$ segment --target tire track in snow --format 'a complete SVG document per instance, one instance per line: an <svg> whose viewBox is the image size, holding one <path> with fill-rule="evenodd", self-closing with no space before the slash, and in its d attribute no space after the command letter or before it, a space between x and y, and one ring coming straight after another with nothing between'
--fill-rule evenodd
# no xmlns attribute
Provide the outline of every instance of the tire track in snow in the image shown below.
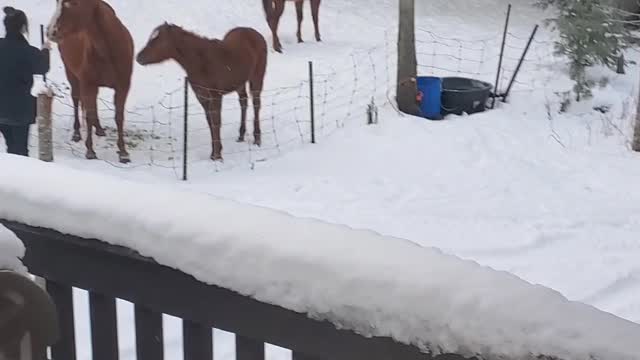
<svg viewBox="0 0 640 360"><path fill-rule="evenodd" d="M640 268L633 270L627 275L617 279L599 290L596 291L580 301L591 304L596 304L610 301L616 298L616 299L623 298L622 294L629 293L640 294Z"/></svg>
<svg viewBox="0 0 640 360"><path fill-rule="evenodd" d="M537 235L535 239L532 242L518 246L501 248L492 248L467 250L457 251L460 255L473 257L477 256L484 257L510 257L526 255L534 251L539 251L552 246L557 243L570 238L570 232L562 232L560 231L553 233L548 232Z"/></svg>

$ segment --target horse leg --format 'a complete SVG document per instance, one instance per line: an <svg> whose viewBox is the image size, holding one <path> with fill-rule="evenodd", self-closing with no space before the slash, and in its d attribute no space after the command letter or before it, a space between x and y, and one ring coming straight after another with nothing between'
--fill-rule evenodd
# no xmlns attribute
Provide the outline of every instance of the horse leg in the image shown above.
<svg viewBox="0 0 640 360"><path fill-rule="evenodd" d="M94 125L95 127L95 132L96 136L101 137L105 137L106 135L104 128L101 125L97 108L96 106L96 116ZM96 95L96 99L97 97L99 95Z"/></svg>
<svg viewBox="0 0 640 360"><path fill-rule="evenodd" d="M87 126L87 137L85 142L86 148L86 153L85 157L88 159L96 159L97 157L93 147L92 130L95 125L97 118L97 101L98 87L93 85L83 84L81 87L81 99L80 101L84 111L84 114Z"/></svg>
<svg viewBox="0 0 640 360"><path fill-rule="evenodd" d="M106 135L106 133L103 127L101 126L99 118L97 111L96 112L96 117L95 126L96 130L95 131L96 136L101 137L105 137Z"/></svg>
<svg viewBox="0 0 640 360"><path fill-rule="evenodd" d="M282 53L282 46L279 39L278 34L279 21L284 11L285 0L275 0L275 5L272 18L270 21L270 26L272 31L273 41L273 47L276 52Z"/></svg>
<svg viewBox="0 0 640 360"><path fill-rule="evenodd" d="M104 129L101 125L98 117L96 117L96 126L95 124L96 129L95 134L99 137L105 137L106 135L106 133Z"/></svg>
<svg viewBox="0 0 640 360"><path fill-rule="evenodd" d="M215 161L219 160L223 160L221 153L222 151L222 145L220 133L221 123L221 119L222 95L215 95L208 105L207 118L208 118L211 134L212 144L212 148L211 159Z"/></svg>
<svg viewBox="0 0 640 360"><path fill-rule="evenodd" d="M114 100L115 105L116 109L116 115L115 119L117 128L118 139L117 141L119 160L122 163L127 163L131 162L130 157L126 149L126 145L124 139L124 124L125 118L124 116L126 101L128 94L128 88L123 89L119 89L115 91Z"/></svg>
<svg viewBox="0 0 640 360"><path fill-rule="evenodd" d="M79 110L80 94L80 87L79 80L65 68L66 74L70 84L71 90L71 95L73 104L74 112L74 131L72 137L72 142L79 142L82 138L80 132Z"/></svg>
<svg viewBox="0 0 640 360"><path fill-rule="evenodd" d="M320 42L321 40L320 32L319 27L319 9L321 1L322 0L311 0L312 17L313 19L315 31L315 35L316 41Z"/></svg>
<svg viewBox="0 0 640 360"><path fill-rule="evenodd" d="M254 144L261 147L261 138L260 119L261 101L262 81L250 82L250 88L252 99L254 111L254 121L253 125L254 133Z"/></svg>
<svg viewBox="0 0 640 360"><path fill-rule="evenodd" d="M246 120L248 104L248 97L246 89L246 84L243 84L241 88L237 90L241 109L241 123L239 131L239 136L236 142L243 142L245 137L246 129Z"/></svg>
<svg viewBox="0 0 640 360"><path fill-rule="evenodd" d="M303 41L302 36L301 29L303 18L303 2L301 1L296 0L295 3L297 18L297 37L298 43L302 43Z"/></svg>

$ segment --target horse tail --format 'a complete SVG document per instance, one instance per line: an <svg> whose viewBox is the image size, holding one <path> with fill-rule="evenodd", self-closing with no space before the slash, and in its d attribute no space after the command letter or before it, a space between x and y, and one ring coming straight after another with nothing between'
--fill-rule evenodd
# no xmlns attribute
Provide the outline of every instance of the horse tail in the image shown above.
<svg viewBox="0 0 640 360"><path fill-rule="evenodd" d="M273 9L273 5L272 1L274 0L262 0L263 5L266 16L268 21L270 21L272 16Z"/></svg>

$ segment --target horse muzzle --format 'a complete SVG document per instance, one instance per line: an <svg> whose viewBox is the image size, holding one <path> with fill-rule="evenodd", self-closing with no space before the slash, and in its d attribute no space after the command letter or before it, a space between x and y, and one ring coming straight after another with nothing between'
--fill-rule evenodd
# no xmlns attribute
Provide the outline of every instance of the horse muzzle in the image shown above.
<svg viewBox="0 0 640 360"><path fill-rule="evenodd" d="M58 43L61 39L60 33L56 27L52 27L48 28L46 33L47 39L48 39L53 42Z"/></svg>
<svg viewBox="0 0 640 360"><path fill-rule="evenodd" d="M136 61L138 64L143 66L148 64L148 62L141 53L136 56Z"/></svg>

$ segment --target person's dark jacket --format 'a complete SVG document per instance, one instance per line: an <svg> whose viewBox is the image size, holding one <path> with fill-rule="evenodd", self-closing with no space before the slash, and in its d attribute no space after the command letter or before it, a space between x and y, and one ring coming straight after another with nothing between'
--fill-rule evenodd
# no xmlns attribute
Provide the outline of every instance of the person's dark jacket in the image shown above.
<svg viewBox="0 0 640 360"><path fill-rule="evenodd" d="M30 45L26 39L20 34L9 34L4 38L0 38L0 124L9 125L29 125L35 123L36 111L36 98L31 95L31 91L33 84L33 75L44 75L49 71L50 67L49 49L38 49Z"/></svg>

